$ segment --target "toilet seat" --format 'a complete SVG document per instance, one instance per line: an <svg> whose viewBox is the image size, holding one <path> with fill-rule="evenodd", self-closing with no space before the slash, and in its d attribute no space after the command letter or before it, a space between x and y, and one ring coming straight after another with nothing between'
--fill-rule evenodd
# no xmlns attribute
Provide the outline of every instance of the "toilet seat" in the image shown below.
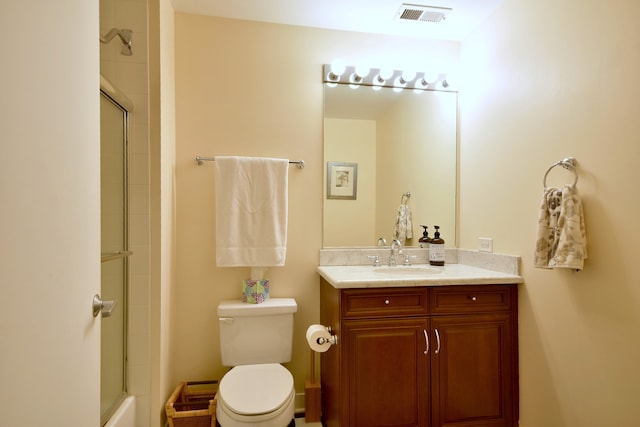
<svg viewBox="0 0 640 427"><path fill-rule="evenodd" d="M272 425L287 425L294 415L295 390L291 373L280 364L258 364L237 366L224 375L219 385L217 403L221 425ZM224 423L225 418L228 422Z"/></svg>

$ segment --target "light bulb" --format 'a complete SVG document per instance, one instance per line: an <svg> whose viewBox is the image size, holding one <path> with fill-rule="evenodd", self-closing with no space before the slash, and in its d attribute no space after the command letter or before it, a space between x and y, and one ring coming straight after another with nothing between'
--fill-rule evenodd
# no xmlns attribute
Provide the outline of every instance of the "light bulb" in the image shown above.
<svg viewBox="0 0 640 427"><path fill-rule="evenodd" d="M370 71L370 68L365 66L359 65L355 67L355 75L356 73L359 77L364 78L369 75Z"/></svg>
<svg viewBox="0 0 640 427"><path fill-rule="evenodd" d="M444 78L441 84L443 88L451 90L453 90L457 83L457 80L455 76L451 74L447 74Z"/></svg>
<svg viewBox="0 0 640 427"><path fill-rule="evenodd" d="M356 72L355 72L351 74L349 80L352 83L357 84L361 84L363 80L363 77L361 76Z"/></svg>
<svg viewBox="0 0 640 427"><path fill-rule="evenodd" d="M331 82L337 82L341 76L337 75L331 71L327 74L327 80Z"/></svg>
<svg viewBox="0 0 640 427"><path fill-rule="evenodd" d="M438 79L438 73L429 72L425 72L424 75L423 80L427 82L427 84L431 84L435 83Z"/></svg>
<svg viewBox="0 0 640 427"><path fill-rule="evenodd" d="M387 69L381 69L378 74L377 78L380 82L381 79L381 83L389 79L393 76L393 70Z"/></svg>
<svg viewBox="0 0 640 427"><path fill-rule="evenodd" d="M425 77L418 77L415 83L415 88L418 89L426 89L429 83L426 79Z"/></svg>
<svg viewBox="0 0 640 427"><path fill-rule="evenodd" d="M458 78L458 76L456 72L448 72L444 77L442 83L442 87L449 90L456 90L459 83Z"/></svg>
<svg viewBox="0 0 640 427"><path fill-rule="evenodd" d="M401 88L405 87L407 83L402 77L403 76L398 76L394 81L394 87L398 87Z"/></svg>
<svg viewBox="0 0 640 427"><path fill-rule="evenodd" d="M346 68L346 66L340 61L336 61L330 65L330 70L328 74L327 75L327 80L332 81L336 82L340 80L340 76L345 72Z"/></svg>
<svg viewBox="0 0 640 427"><path fill-rule="evenodd" d="M401 77L402 75L402 80L406 81L404 82L406 83L411 81L415 79L417 74L415 71L403 71Z"/></svg>
<svg viewBox="0 0 640 427"><path fill-rule="evenodd" d="M343 74L346 70L346 66L342 61L338 60L331 64L331 72L336 75L339 76Z"/></svg>

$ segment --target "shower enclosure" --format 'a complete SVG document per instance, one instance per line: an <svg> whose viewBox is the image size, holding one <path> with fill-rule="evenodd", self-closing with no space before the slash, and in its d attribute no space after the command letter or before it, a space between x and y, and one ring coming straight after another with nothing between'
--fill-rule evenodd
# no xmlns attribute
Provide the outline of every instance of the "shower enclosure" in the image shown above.
<svg viewBox="0 0 640 427"><path fill-rule="evenodd" d="M129 113L132 107L132 103L105 79L101 77L100 104L101 116L101 297L106 307L102 309L101 324L101 425L105 424L127 396L127 334L129 266L128 225L128 167Z"/></svg>

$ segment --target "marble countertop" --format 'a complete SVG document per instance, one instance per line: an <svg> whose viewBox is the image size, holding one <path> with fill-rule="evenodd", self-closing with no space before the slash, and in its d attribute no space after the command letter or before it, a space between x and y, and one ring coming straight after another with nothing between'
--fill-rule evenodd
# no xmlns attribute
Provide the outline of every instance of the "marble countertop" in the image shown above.
<svg viewBox="0 0 640 427"><path fill-rule="evenodd" d="M399 266L395 267L380 267L357 265L324 265L317 267L318 273L329 283L337 289L358 288L401 287L425 286L466 285L499 284L519 284L525 282L520 275L486 269L464 264L447 264L441 267L424 264L415 264L410 267Z"/></svg>

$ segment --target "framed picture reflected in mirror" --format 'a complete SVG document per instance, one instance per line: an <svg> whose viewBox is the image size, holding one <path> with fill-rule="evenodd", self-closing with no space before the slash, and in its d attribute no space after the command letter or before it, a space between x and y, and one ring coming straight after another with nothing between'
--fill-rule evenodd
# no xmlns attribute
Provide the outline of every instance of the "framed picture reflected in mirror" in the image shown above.
<svg viewBox="0 0 640 427"><path fill-rule="evenodd" d="M357 197L357 183L358 163L332 162L327 162L327 199L336 199L355 200Z"/></svg>

